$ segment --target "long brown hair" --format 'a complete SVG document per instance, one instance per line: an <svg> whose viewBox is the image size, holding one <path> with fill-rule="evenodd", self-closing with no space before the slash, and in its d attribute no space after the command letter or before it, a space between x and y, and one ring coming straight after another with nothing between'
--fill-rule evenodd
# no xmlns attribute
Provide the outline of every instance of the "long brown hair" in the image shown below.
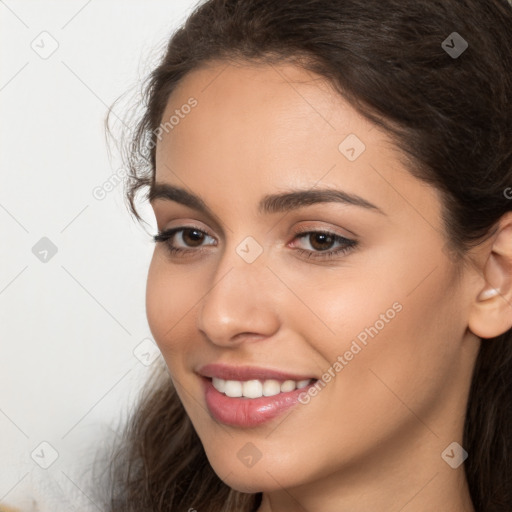
<svg viewBox="0 0 512 512"><path fill-rule="evenodd" d="M198 5L181 28L172 35L161 62L147 80L144 97L144 113L131 137L125 154L130 175L125 198L132 214L142 220L135 207L136 193L152 185L154 179L156 137L169 96L187 73L211 61L275 63L292 62L328 80L361 114L386 130L409 161L410 173L442 191L447 242L463 263L467 250L487 236L501 216L512 209L512 203L505 192L512 182L512 8L507 0L235 0L209 0ZM235 512L257 510L262 494L244 494L231 489L218 478L209 464L200 441L174 389L165 365L159 364L147 384L115 448L109 468L107 510L114 512L184 511ZM476 512L510 512L512 508L512 329L503 334L483 342L475 366L465 422L463 444L469 455L464 467ZM455 36L469 45L461 55L450 54Z"/></svg>

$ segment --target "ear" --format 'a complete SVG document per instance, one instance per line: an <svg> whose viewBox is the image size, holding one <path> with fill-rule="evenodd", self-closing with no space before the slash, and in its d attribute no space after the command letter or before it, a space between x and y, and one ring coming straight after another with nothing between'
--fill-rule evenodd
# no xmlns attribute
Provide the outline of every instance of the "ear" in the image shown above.
<svg viewBox="0 0 512 512"><path fill-rule="evenodd" d="M497 225L497 229L494 235L492 244L485 249L483 272L484 284L478 291L470 310L468 322L469 329L476 335L482 338L493 338L509 330L512 326L512 212L508 212L500 220Z"/></svg>

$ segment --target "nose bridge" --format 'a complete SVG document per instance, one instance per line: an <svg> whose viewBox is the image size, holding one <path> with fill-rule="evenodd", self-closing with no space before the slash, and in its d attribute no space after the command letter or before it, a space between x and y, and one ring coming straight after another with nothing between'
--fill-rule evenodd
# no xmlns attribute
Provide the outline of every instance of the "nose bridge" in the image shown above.
<svg viewBox="0 0 512 512"><path fill-rule="evenodd" d="M269 336L278 328L279 324L274 301L272 297L272 274L266 266L267 260L263 246L254 237L247 237L237 244L228 244L220 257L213 276L209 290L204 297L198 315L198 328L204 332L211 341L217 344L233 344L236 336L242 333L248 333Z"/></svg>

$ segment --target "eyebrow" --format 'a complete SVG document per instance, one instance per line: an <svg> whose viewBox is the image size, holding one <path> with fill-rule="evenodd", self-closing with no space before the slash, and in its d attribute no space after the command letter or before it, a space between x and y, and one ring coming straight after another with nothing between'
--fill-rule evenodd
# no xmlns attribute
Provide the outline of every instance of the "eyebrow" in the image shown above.
<svg viewBox="0 0 512 512"><path fill-rule="evenodd" d="M379 207L359 196L336 189L327 188L322 189L294 190L282 193L265 195L260 201L258 207L258 212L262 214L270 214L288 211L319 203L335 202L352 205L385 214ZM157 199L174 201L203 213L212 217L216 217L200 197L182 188L165 183L154 182L146 196L150 203Z"/></svg>

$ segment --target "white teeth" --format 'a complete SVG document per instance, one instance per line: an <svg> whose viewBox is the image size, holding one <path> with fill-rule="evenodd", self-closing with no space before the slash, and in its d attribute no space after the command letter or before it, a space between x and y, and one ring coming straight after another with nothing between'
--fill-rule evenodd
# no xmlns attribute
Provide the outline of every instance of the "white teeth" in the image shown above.
<svg viewBox="0 0 512 512"><path fill-rule="evenodd" d="M262 387L263 389L262 383L258 380L249 380L251 381L246 381L242 383L242 388L243 396L249 398L257 398L262 396Z"/></svg>
<svg viewBox="0 0 512 512"><path fill-rule="evenodd" d="M241 397L242 395L242 382L238 381L234 381L230 380L224 382L224 393L229 397Z"/></svg>
<svg viewBox="0 0 512 512"><path fill-rule="evenodd" d="M275 380L265 380L263 384L263 396L267 396L268 397L276 395L280 393L281 391L281 386L279 381Z"/></svg>
<svg viewBox="0 0 512 512"><path fill-rule="evenodd" d="M212 380L213 386L219 391L223 393L224 393L225 389L225 385L226 381L225 380L213 377Z"/></svg>
<svg viewBox="0 0 512 512"><path fill-rule="evenodd" d="M274 379L270 379L262 381L258 380L241 381L231 380L226 380L218 378L212 378L213 388L229 397L259 398L263 396L269 397L274 396L280 393L284 393L303 388L310 384L311 379L298 381L288 380L281 382Z"/></svg>
<svg viewBox="0 0 512 512"><path fill-rule="evenodd" d="M281 392L288 392L292 391L296 389L296 385L295 381L291 380L285 380L281 385Z"/></svg>

